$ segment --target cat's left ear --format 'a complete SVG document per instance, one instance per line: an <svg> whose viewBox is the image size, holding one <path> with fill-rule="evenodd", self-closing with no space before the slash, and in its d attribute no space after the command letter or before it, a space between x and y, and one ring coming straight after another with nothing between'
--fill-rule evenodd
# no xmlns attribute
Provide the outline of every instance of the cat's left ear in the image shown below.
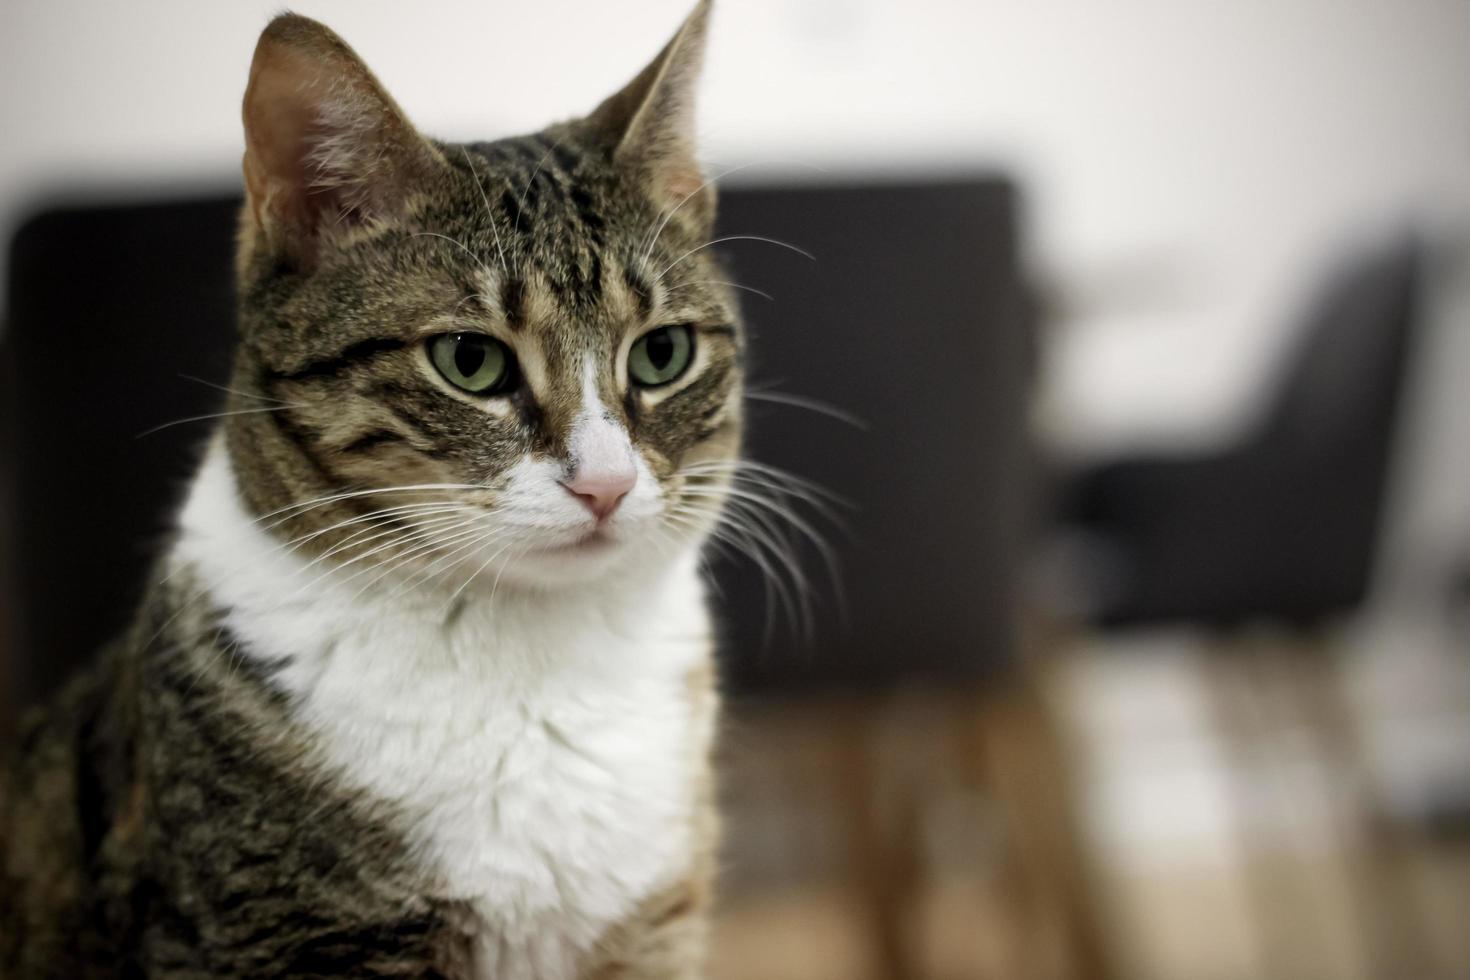
<svg viewBox="0 0 1470 980"><path fill-rule="evenodd" d="M715 193L712 185L707 184L696 157L695 120L695 98L704 55L711 0L700 0L674 37L644 70L619 92L606 100L587 118L589 123L615 139L614 160L632 171L658 207L665 210L676 209L705 226L714 223Z"/></svg>

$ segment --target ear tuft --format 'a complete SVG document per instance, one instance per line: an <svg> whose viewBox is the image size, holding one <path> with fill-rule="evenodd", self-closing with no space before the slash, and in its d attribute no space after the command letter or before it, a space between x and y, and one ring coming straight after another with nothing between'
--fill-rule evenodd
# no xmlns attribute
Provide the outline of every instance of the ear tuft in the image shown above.
<svg viewBox="0 0 1470 980"><path fill-rule="evenodd" d="M437 162L437 151L414 131L404 115L351 48L327 27L300 15L284 14L274 19L262 33L254 55L242 111L245 133L244 173L251 229L282 257L312 266L325 239L337 229L390 218L402 205L407 189Z"/></svg>
<svg viewBox="0 0 1470 980"><path fill-rule="evenodd" d="M682 213L694 215L702 222L713 222L714 190L707 185L697 159L695 102L706 44L711 0L700 0L671 41L625 88L603 102L589 117L587 122L614 138L614 159L634 170L650 197L662 208L682 207Z"/></svg>

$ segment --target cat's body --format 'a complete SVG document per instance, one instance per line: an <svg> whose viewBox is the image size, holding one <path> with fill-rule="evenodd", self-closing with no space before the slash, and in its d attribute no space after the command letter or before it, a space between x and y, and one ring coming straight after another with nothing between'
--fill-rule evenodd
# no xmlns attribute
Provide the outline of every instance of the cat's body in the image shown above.
<svg viewBox="0 0 1470 980"><path fill-rule="evenodd" d="M207 461L184 512L170 577L150 598L131 636L107 653L102 670L76 683L25 747L30 759L6 817L9 857L32 885L0 897L6 936L30 949L6 976L74 978L128 975L110 955L122 937L148 976L372 976L579 977L648 955L698 956L715 840L706 761L715 707L709 677L710 640L699 579L686 564L667 570L663 581L530 601L515 595L469 606L450 623L432 599L376 609L294 583L301 560L278 554L239 508L224 457L216 449ZM201 605L194 597L203 589L223 605ZM682 976L672 959L655 976ZM664 610L640 625L653 602Z"/></svg>
<svg viewBox="0 0 1470 980"><path fill-rule="evenodd" d="M716 713L711 635L697 555L727 488L739 439L740 336L732 302L704 253L713 204L688 154L689 97L707 10L703 4L657 61L588 119L504 143L454 147L418 138L345 45L318 24L283 16L263 36L246 101L248 195L240 258L242 336L230 409L187 496L175 541L132 629L48 711L30 720L0 798L0 976L15 977L439 976L477 980L699 977L716 845L709 754Z"/></svg>

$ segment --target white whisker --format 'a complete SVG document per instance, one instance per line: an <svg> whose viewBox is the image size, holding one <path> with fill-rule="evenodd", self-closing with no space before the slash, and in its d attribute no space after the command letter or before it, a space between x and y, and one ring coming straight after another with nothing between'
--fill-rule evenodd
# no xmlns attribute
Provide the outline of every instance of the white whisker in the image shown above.
<svg viewBox="0 0 1470 980"><path fill-rule="evenodd" d="M736 282L727 280L702 279L696 280L683 281L667 288L668 293L672 293L684 288L700 285L722 285L754 294L774 303L775 299L771 294L756 288Z"/></svg>
<svg viewBox="0 0 1470 980"><path fill-rule="evenodd" d="M809 252L793 244L764 236L752 235L730 235L709 241L688 250L666 266L650 284L650 289L658 284L666 274L690 256L709 247L735 241L754 241L774 245L794 252L812 261L816 261L816 257Z"/></svg>
<svg viewBox="0 0 1470 980"><path fill-rule="evenodd" d="M447 525L465 523L465 513L462 508L455 507L453 512L423 520L402 522L402 526L395 526L383 530L374 525L359 530L306 564L298 573L309 569L341 552L364 546L371 542L387 537L402 536L406 530L415 531L441 528Z"/></svg>
<svg viewBox="0 0 1470 980"><path fill-rule="evenodd" d="M306 406L283 404L278 406L236 410L198 415L170 421L138 433L134 438L141 438L172 427L193 422L247 415L274 412L292 409L300 409Z"/></svg>
<svg viewBox="0 0 1470 980"><path fill-rule="evenodd" d="M364 566L342 581L344 585L396 558L400 559L416 552L419 547L436 539L436 529L427 528L406 532L399 532L394 539L372 548L364 553L332 565L311 580L303 584L293 595L299 594L330 578L348 568L381 553L389 552L382 560ZM394 551L405 548L411 549L402 555L394 555ZM457 526L465 526L466 522L461 519Z"/></svg>
<svg viewBox="0 0 1470 980"><path fill-rule="evenodd" d="M670 510L674 522L694 520L690 515L718 513L718 522L710 534L713 541L727 544L757 565L766 581L768 604L773 597L788 614L797 630L809 639L814 622L811 608L812 584L798 560L795 544L787 531L795 531L815 548L831 581L835 597L845 619L845 604L836 552L816 526L797 511L795 504L811 508L818 516L841 528L842 523L832 507L852 507L850 503L815 483L775 467L752 460L711 460L691 464L677 471L684 481L674 496L682 502ZM771 625L768 618L767 639Z"/></svg>
<svg viewBox="0 0 1470 980"><path fill-rule="evenodd" d="M661 210L659 220L652 233L645 236L646 245L640 257L640 265L646 265L659 238L669 222L680 209L703 190L732 174L758 166L789 164L794 163L825 174L825 169L812 164L795 161L775 159L763 159L729 167L706 180L693 191L683 197L674 208L665 215Z"/></svg>
<svg viewBox="0 0 1470 980"><path fill-rule="evenodd" d="M308 510L344 500L392 493L461 490L488 490L486 486L478 484L435 483L386 487L340 492L289 504L255 518L252 523L258 523L289 512L291 516L298 516ZM267 525L267 530L283 522L278 520L275 524Z"/></svg>
<svg viewBox="0 0 1470 980"><path fill-rule="evenodd" d="M499 254L502 270L507 277L510 275L505 251L499 235L494 213L489 202L482 183L466 148L460 147L466 164L470 171L483 202L487 220L490 224Z"/></svg>
<svg viewBox="0 0 1470 980"><path fill-rule="evenodd" d="M272 402L279 405L286 405L287 403L279 399L243 391L223 385L217 384L196 376L182 373L178 376L183 379L195 382L210 388L248 398L264 401Z"/></svg>
<svg viewBox="0 0 1470 980"><path fill-rule="evenodd" d="M459 597L481 573L503 553L510 547L512 543L507 543L497 550L475 569L449 598L445 605L445 615L452 608ZM492 588L492 596L498 583L499 574Z"/></svg>
<svg viewBox="0 0 1470 980"><path fill-rule="evenodd" d="M460 511L464 509L465 504L449 501L432 501L378 509L338 522L322 529L301 535L287 542L294 550L302 544L335 531L361 523L376 524L393 518L424 516L443 512Z"/></svg>
<svg viewBox="0 0 1470 980"><path fill-rule="evenodd" d="M419 232L407 236L411 239L424 238L434 238L448 242L461 250L473 261L479 266L482 271L488 275L493 275L493 271L475 252L458 240L450 236L432 232Z"/></svg>
<svg viewBox="0 0 1470 980"><path fill-rule="evenodd" d="M562 141L564 137L557 137L538 161L519 198L521 205L521 211L525 210L524 203L525 197L529 192L545 163ZM517 213L514 231L518 236L521 214Z"/></svg>
<svg viewBox="0 0 1470 980"><path fill-rule="evenodd" d="M803 396L781 392L748 390L743 394L746 399L806 409L844 423L863 431L867 431L871 428L865 421L837 407L821 401Z"/></svg>
<svg viewBox="0 0 1470 980"><path fill-rule="evenodd" d="M405 595L417 585L426 584L435 578L457 566L486 541L499 537L504 531L481 524L469 532L453 532L441 543L444 548L452 544L458 545L445 554L428 562L425 567L410 575L387 600L393 601L400 596ZM446 561L451 562L441 569Z"/></svg>
<svg viewBox="0 0 1470 980"><path fill-rule="evenodd" d="M399 555L390 556L388 561L374 567L388 566L372 579L353 596L354 601L383 579L413 559L417 559L456 545L466 548L470 547L484 536L494 535L493 531L486 532L482 527L475 527L467 530L459 531L444 538L433 540L415 547ZM394 593L394 599L405 591L401 589ZM467 539L471 539L471 544L463 544ZM358 577L359 573L349 581Z"/></svg>

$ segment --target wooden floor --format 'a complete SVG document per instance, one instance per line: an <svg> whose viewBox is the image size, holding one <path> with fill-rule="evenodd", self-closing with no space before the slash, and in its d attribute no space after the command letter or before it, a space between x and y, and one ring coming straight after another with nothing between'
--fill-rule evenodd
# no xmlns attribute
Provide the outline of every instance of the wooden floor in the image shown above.
<svg viewBox="0 0 1470 980"><path fill-rule="evenodd" d="M1359 938L1352 933L1353 914L1330 866L1297 865L1285 869L1308 894L1308 905L1281 925L1291 935L1289 949L1275 951L1280 968L1272 973L1264 960L1236 874L1182 873L1111 879L1107 884L1111 938L1120 976L1141 980L1231 980L1272 977L1301 980L1368 980L1374 976L1359 954ZM764 890L729 897L717 923L711 980L884 980L852 894L834 882L806 887ZM1002 925L1008 918L980 883L956 881L937 884L915 913L923 937L920 975L928 980L998 980L1027 974ZM1465 978L1470 971L1470 846L1430 847L1415 858L1415 875L1430 937L1425 978Z"/></svg>
<svg viewBox="0 0 1470 980"><path fill-rule="evenodd" d="M1060 759L1010 746L1035 782L1067 786L1051 796L1027 795L1019 811L1006 785L970 777L952 722L966 695L910 693L873 702L736 706L731 716L723 766L728 840L723 905L716 926L711 975L717 980L1065 980L1104 976L1141 980L1449 980L1470 977L1470 836L1400 826L1388 836L1377 830L1382 815L1354 812L1361 800L1352 777L1309 730L1321 717L1248 717L1249 741L1236 746L1218 711L1233 683L1206 670L1192 679L1207 705L1160 708L1170 681L1123 659L1115 669L1091 660L1049 674L1042 696L1071 752ZM1061 862L1015 860L1034 816L1023 808L1063 805L1073 811L1076 854ZM1102 964L1078 953L1074 914L1080 900L1100 941ZM872 866L894 873L900 901L874 909ZM854 765L878 802L865 825L852 792ZM1143 726L1128 697L1146 697L1162 715ZM976 694L971 707L992 714L1006 707ZM895 798L913 803L907 822L888 807ZM1152 669L1179 674L1179 659L1156 660ZM865 848L907 852L871 862ZM895 968L892 934L899 937L903 967ZM1044 880L1081 871L1086 882ZM1113 688L1124 702L1098 708Z"/></svg>

